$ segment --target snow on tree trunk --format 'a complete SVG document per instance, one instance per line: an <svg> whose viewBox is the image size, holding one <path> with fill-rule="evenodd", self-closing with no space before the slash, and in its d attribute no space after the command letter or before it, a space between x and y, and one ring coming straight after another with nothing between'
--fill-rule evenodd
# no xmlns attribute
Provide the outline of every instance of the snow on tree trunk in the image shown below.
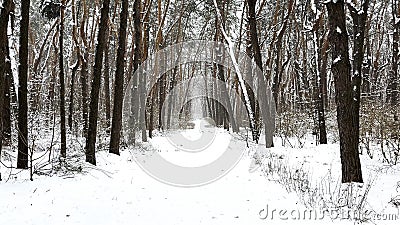
<svg viewBox="0 0 400 225"><path fill-rule="evenodd" d="M355 106L353 98L353 89L351 79L351 66L349 56L348 36L346 26L346 19L343 0L337 0L336 3L332 2L327 3L326 5L328 13L329 27L329 41L331 45L332 53L332 59L338 59L333 61L331 68L335 84L335 88L337 108L337 118L339 131L340 145L340 152L342 168L342 183L358 182L362 183L363 181L360 160L358 151L359 141L356 130L358 127L354 119L353 114L355 110ZM337 32L337 27L339 27L342 32Z"/></svg>

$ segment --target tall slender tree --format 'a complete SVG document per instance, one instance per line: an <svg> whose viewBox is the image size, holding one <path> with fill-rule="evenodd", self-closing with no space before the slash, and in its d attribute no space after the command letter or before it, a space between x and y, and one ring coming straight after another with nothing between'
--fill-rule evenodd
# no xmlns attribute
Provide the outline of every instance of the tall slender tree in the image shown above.
<svg viewBox="0 0 400 225"><path fill-rule="evenodd" d="M119 41L118 51L117 56L117 69L115 75L114 101L111 134L110 147L109 152L119 155L119 146L121 130L122 122L123 93L124 81L125 56L126 42L127 19L128 9L128 0L122 0L122 8L120 16Z"/></svg>
<svg viewBox="0 0 400 225"><path fill-rule="evenodd" d="M71 131L72 131L73 125L74 109L75 105L75 90L76 74L81 64L81 52L79 43L78 30L78 21L77 17L78 17L77 13L75 0L72 0L71 5L71 14L73 23L72 30L72 40L74 48L74 53L76 53L76 62L72 68L71 75L70 93L69 100L69 107L68 122L68 126Z"/></svg>
<svg viewBox="0 0 400 225"><path fill-rule="evenodd" d="M83 136L87 138L88 124L88 76L89 70L88 66L89 60L89 44L87 40L88 38L86 33L87 29L87 23L89 15L88 4L86 0L82 0L81 3L82 3L83 13L82 19L80 25L80 30L81 42L84 47L83 51L80 55L80 60L82 64L80 76L81 90L82 100L81 98L82 106L83 131Z"/></svg>
<svg viewBox="0 0 400 225"><path fill-rule="evenodd" d="M28 103L27 99L28 93L27 85L28 73L28 43L29 21L29 16L30 0L21 1L21 17L20 26L19 49L19 64L18 68L19 74L18 102L18 147L17 168L24 169L28 169Z"/></svg>
<svg viewBox="0 0 400 225"><path fill-rule="evenodd" d="M273 138L273 134L274 124L271 123L271 117L273 113L269 108L274 106L271 106L271 101L268 105L267 92L265 88L265 83L263 73L258 79L260 91L259 92L262 96L260 96L261 102L261 110L263 114L264 121L265 135L265 143L267 148L274 147ZM257 28L256 14L255 9L257 0L247 0L249 17L249 25L250 31L249 29L251 43L253 54L257 67L260 69L261 73L263 72L263 66L261 52L259 43L258 39ZM294 2L290 1L292 5L292 3Z"/></svg>
<svg viewBox="0 0 400 225"><path fill-rule="evenodd" d="M104 73L104 93L105 113L105 124L106 132L108 133L110 132L111 116L111 107L110 80L110 36L112 33L112 29L109 25L107 28L106 35L107 38L105 47L104 52L104 69L103 73ZM119 68L117 64L117 69Z"/></svg>
<svg viewBox="0 0 400 225"><path fill-rule="evenodd" d="M365 34L366 26L369 4L369 0L363 0L363 2L360 9L356 9L352 4L348 4L350 11L351 16L353 20L353 44L354 48L353 53L353 71L352 82L353 90L354 110L353 117L355 128L355 136L359 137L360 133L360 118L361 96L362 72L362 68L364 60L365 45Z"/></svg>
<svg viewBox="0 0 400 225"><path fill-rule="evenodd" d="M146 27L143 30L140 13L142 9L140 2L140 0L135 0L134 9L135 15L134 24L136 32L135 35L136 48L135 55L136 53L138 58L142 61L147 57L148 53L149 29L147 29L150 14L150 10L147 10L146 14L143 17L143 23ZM146 93L145 89L146 79L145 75L141 70L140 72L141 76L139 76L139 91L140 99L139 97L140 110L139 117L140 125L142 132L142 141L147 143L147 136L146 132L147 130L146 121L147 117L146 108ZM148 0L144 2L147 7L151 7L152 0Z"/></svg>
<svg viewBox="0 0 400 225"><path fill-rule="evenodd" d="M233 115L233 110L226 85L225 74L224 67L221 65L217 65L217 78L220 82L221 85L218 88L224 104L220 106L219 116L221 117L220 122L224 122L224 128L229 130L229 123L225 121L228 121L227 115L229 116L229 120L231 124L233 132L238 132L239 130L236 123L236 119ZM225 30L226 16L227 18L225 7L227 3L225 0L222 0L220 5L217 5L221 8L219 10L221 14L221 18L216 17L216 28L215 39L219 41L223 39L220 28ZM220 62L222 59L222 52L216 51L216 57Z"/></svg>
<svg viewBox="0 0 400 225"><path fill-rule="evenodd" d="M324 84L323 82L327 79L324 79L325 74L324 70L324 66L322 60L322 51L321 44L323 44L320 37L320 26L324 23L323 17L323 13L319 14L319 12L316 8L314 12L316 19L315 17L315 22L313 28L313 36L315 60L316 69L315 67L314 88L314 96L316 116L318 121L319 141L320 144L327 144L327 136L325 118L324 100L323 95L324 95L323 90Z"/></svg>
<svg viewBox="0 0 400 225"><path fill-rule="evenodd" d="M396 105L399 101L398 96L399 98L399 92L398 87L399 83L398 79L399 79L398 71L399 57L399 50L400 34L399 36L400 28L400 20L398 19L400 15L400 5L398 0L392 0L392 14L393 32L392 61L392 67L389 72L387 92L387 97L388 95L387 101L391 106L396 107ZM397 121L397 115L395 112L395 118Z"/></svg>
<svg viewBox="0 0 400 225"><path fill-rule="evenodd" d="M101 15L99 28L97 37L97 41L95 57L95 61L93 71L93 78L91 86L89 122L89 126L88 131L85 149L86 153L86 161L96 166L95 150L97 131L98 112L99 94L101 86L101 78L103 63L104 50L107 38L106 35L109 17L109 10L110 0L103 0L101 11Z"/></svg>
<svg viewBox="0 0 400 225"><path fill-rule="evenodd" d="M6 75L9 72L7 68L7 61L9 61L8 39L7 35L9 16L14 7L14 4L12 0L5 0L1 9L0 7L0 21L3 21L0 25L0 157L1 155L2 144L3 138L3 127L5 127L5 119L3 122L4 115L2 114L6 114L6 107L4 107L6 103L5 98L6 100L6 93L10 93L6 91L7 86L6 84L8 76L11 76L11 74Z"/></svg>
<svg viewBox="0 0 400 225"><path fill-rule="evenodd" d="M256 14L255 10L257 2L257 0L249 0L247 1L248 7L248 25L249 29L248 31L251 49L252 51L252 56L253 56L257 66L262 72L263 70L262 59L258 38L257 27ZM255 131L255 134L253 134L253 138L258 142L259 131L255 129L258 127L254 127ZM254 110L256 110L256 106L255 108L256 103L255 102L251 104L254 105ZM272 142L271 144L267 144L268 146L272 145ZM254 124L258 124L256 122L256 120ZM252 99L254 101L255 101L253 97ZM251 96L253 95L252 93Z"/></svg>
<svg viewBox="0 0 400 225"><path fill-rule="evenodd" d="M64 65L64 56L63 51L64 43L63 45L64 31L64 10L65 0L62 0L61 3L60 15L59 34L59 70L60 92L60 114L61 120L60 118L61 124L60 122L61 140L61 152L60 150L61 157L65 158L66 156L66 117L65 119L66 114L65 109L65 96Z"/></svg>

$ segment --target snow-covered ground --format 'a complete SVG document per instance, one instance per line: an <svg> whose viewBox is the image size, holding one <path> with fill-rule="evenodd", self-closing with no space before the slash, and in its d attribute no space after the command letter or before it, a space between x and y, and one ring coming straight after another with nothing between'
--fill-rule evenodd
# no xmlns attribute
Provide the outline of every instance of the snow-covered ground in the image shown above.
<svg viewBox="0 0 400 225"><path fill-rule="evenodd" d="M271 161L286 164L291 168L301 168L311 175L310 189L329 177L330 182L338 181L340 173L338 145L317 146L307 145L302 149L293 149L281 147L266 150L260 145L251 144L248 150L241 135L232 135L221 129L209 129L197 120L195 129L186 130L179 133L190 140L197 140L207 133L214 132L213 143L204 147L202 153L177 152L170 138L178 132L160 133L147 144L141 147L141 152L149 157L156 152L166 159L178 164L200 166L205 164L205 160L219 157L227 142L233 141L233 148L244 148L242 157L233 169L220 178L206 185L191 187L179 187L163 183L149 175L149 171L143 171L143 165L138 165L135 156L140 149L126 149L118 156L102 151L97 152L97 167L92 166L84 162L84 158L70 158L68 163L83 171L78 173L69 173L65 169L49 175L34 175L34 181L29 181L29 172L23 171L6 179L10 171L1 165L3 180L0 184L0 224L121 224L333 224L354 224L354 221L337 219L333 220L326 215L323 220L319 214L318 219L301 218L306 210L304 203L296 192L288 192L285 187L277 182L277 178L266 172L267 164L271 165ZM364 179L376 178L368 196L367 203L378 214L398 213L397 209L387 202L400 193L400 188L396 189L399 185L400 173L399 167L383 167L381 163L362 156ZM400 219L396 221L373 220L368 223L385 224L397 224ZM258 165L252 156L256 152L263 165ZM198 160L191 158L190 154L200 154ZM280 146L277 138L275 146ZM8 154L15 154L8 149ZM186 164L182 157L188 159Z"/></svg>

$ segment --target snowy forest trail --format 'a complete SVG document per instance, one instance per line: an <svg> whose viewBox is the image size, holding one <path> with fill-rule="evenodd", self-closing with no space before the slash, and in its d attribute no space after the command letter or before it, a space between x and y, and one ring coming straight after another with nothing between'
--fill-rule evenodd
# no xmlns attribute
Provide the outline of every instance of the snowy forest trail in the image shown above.
<svg viewBox="0 0 400 225"><path fill-rule="evenodd" d="M95 168L85 164L84 170L88 173L69 176L36 176L34 181L20 180L10 181L1 185L0 196L0 223L9 225L18 224L118 224L283 224L290 224L290 221L279 220L277 212L273 221L270 213L267 220L263 220L267 212L271 213L272 208L292 210L302 208L297 202L297 198L294 193L288 194L282 186L268 179L258 170L254 172L249 172L249 167L252 162L250 154L246 152L236 166L227 174L214 182L204 186L189 188L176 187L162 183L148 175L134 160L133 150L125 150L119 156L99 151L98 158L98 164ZM159 150L168 152L168 135L158 135L150 141L149 145ZM217 128L215 140L224 140L230 133ZM182 131L187 137L196 136L196 129ZM306 224L317 222L325 224L330 221L300 221ZM245 147L245 141L237 142ZM215 148L211 144L208 148Z"/></svg>

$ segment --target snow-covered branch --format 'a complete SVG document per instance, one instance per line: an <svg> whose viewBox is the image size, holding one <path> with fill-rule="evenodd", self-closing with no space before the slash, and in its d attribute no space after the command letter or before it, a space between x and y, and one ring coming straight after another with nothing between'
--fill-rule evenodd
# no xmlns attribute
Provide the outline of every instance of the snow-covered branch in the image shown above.
<svg viewBox="0 0 400 225"><path fill-rule="evenodd" d="M220 28L223 35L228 45L228 49L229 55L232 61L235 71L237 75L240 86L241 89L244 96L244 97L246 108L248 112L251 125L251 127L255 128L255 120L254 113L251 107L251 104L249 96L246 87L245 82L238 63L235 57L234 49L234 45L232 41L222 26ZM216 0L213 0L215 8L217 13L217 17L222 20L222 17L217 4Z"/></svg>

